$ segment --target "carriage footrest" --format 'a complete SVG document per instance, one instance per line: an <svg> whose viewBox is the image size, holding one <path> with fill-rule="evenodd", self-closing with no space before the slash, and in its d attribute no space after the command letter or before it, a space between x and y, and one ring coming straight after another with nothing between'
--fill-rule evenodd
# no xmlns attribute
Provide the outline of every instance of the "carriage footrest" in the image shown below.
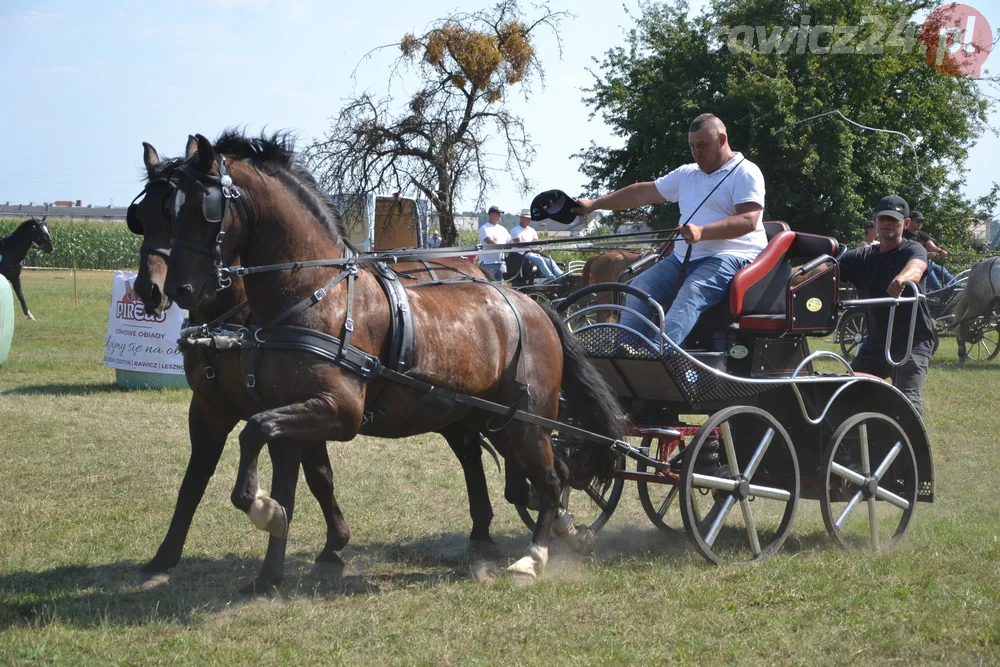
<svg viewBox="0 0 1000 667"><path fill-rule="evenodd" d="M739 326L740 330L745 330L775 332L783 332L787 327L787 319L785 315L750 315L739 318Z"/></svg>

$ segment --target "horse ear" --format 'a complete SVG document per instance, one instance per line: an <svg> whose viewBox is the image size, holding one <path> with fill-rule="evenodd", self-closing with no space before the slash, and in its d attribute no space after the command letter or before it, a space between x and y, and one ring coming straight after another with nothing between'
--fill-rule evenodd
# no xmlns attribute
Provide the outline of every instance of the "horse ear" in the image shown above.
<svg viewBox="0 0 1000 667"><path fill-rule="evenodd" d="M161 162L160 158L155 148L147 142L143 142L144 153L143 158L144 164L146 168L148 176L151 177L154 175L155 169Z"/></svg>
<svg viewBox="0 0 1000 667"><path fill-rule="evenodd" d="M200 170L204 173L210 173L215 161L215 152L214 147L210 141L202 135L198 134L195 136L197 143L197 161Z"/></svg>
<svg viewBox="0 0 1000 667"><path fill-rule="evenodd" d="M47 217L47 215L46 215L39 221L43 223L44 223Z"/></svg>
<svg viewBox="0 0 1000 667"><path fill-rule="evenodd" d="M189 135L188 138L185 151L185 159L191 159L197 151L198 147L198 141L193 135Z"/></svg>

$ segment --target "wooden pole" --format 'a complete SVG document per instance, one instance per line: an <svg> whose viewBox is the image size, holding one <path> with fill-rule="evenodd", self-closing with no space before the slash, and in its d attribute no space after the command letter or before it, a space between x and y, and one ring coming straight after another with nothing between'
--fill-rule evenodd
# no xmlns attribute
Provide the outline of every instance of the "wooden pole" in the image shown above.
<svg viewBox="0 0 1000 667"><path fill-rule="evenodd" d="M74 264L72 272L73 274L73 279L74 299L76 308L79 308L78 291L77 276L76 263L74 259Z"/></svg>

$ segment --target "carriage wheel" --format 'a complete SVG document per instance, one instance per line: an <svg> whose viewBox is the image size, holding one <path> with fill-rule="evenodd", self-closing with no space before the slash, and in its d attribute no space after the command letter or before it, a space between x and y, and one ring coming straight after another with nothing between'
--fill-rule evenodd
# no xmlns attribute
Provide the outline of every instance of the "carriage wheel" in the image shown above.
<svg viewBox="0 0 1000 667"><path fill-rule="evenodd" d="M667 533L680 533L684 531L679 499L680 485L649 483L640 481L636 483L640 502L647 516L654 526ZM666 451L659 444L658 439L655 446L653 436L645 436L640 445L640 449L649 455L665 462L687 447L682 438L676 450ZM647 472L647 465L640 460L637 465L637 472Z"/></svg>
<svg viewBox="0 0 1000 667"><path fill-rule="evenodd" d="M778 550L790 532L799 496L799 472L797 458L788 434L778 421L766 411L751 406L734 406L715 413L699 429L690 445L692 450L686 459L681 476L680 500L684 525L702 556L714 563L756 562L765 559ZM712 469L698 462L703 451L717 447L722 467Z"/></svg>
<svg viewBox="0 0 1000 667"><path fill-rule="evenodd" d="M825 491L821 499L822 516L829 532L845 549L866 545L875 550L889 547L899 541L909 526L915 507L918 490L916 461L908 438L896 421L882 414L868 412L853 415L834 432L825 464Z"/></svg>
<svg viewBox="0 0 1000 667"><path fill-rule="evenodd" d="M613 513L619 503L624 485L624 479L616 477L603 484L594 478L588 487L582 490L566 486L563 492L560 505L574 515L575 522L587 525L596 533L604 526ZM516 504L517 513L529 530L535 531L537 512ZM618 455L615 460L615 470L625 470L625 456Z"/></svg>
<svg viewBox="0 0 1000 667"><path fill-rule="evenodd" d="M545 294L541 292L525 292L527 296L537 303L552 309L552 304L550 298Z"/></svg>
<svg viewBox="0 0 1000 667"><path fill-rule="evenodd" d="M838 329L838 338L843 357L849 362L853 360L859 347L867 336L867 324L864 312L856 311L844 315L841 319Z"/></svg>
<svg viewBox="0 0 1000 667"><path fill-rule="evenodd" d="M980 317L972 322L969 331L969 340L966 341L969 358L974 361L981 362L994 360L1000 351L1000 322L992 317Z"/></svg>

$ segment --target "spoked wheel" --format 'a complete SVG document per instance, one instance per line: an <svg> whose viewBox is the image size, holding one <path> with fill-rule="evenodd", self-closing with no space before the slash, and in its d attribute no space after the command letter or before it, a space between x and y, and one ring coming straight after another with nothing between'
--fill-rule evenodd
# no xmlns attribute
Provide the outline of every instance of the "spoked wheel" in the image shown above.
<svg viewBox="0 0 1000 667"><path fill-rule="evenodd" d="M916 463L912 448L905 433L893 419L879 413L859 413L848 419L834 432L825 464L825 492L821 499L822 516L829 532L845 548L869 547L876 550L887 548L900 540L910 524L915 507L918 491Z"/></svg>
<svg viewBox="0 0 1000 667"><path fill-rule="evenodd" d="M576 523L587 525L596 532L602 528L611 516L619 503L624 485L624 480L620 478L613 478L604 483L593 478L585 489L577 489L566 485L561 498L561 506L573 515ZM536 525L537 512L518 505L515 507L524 524L533 531ZM618 455L615 459L615 470L625 470L625 456Z"/></svg>
<svg viewBox="0 0 1000 667"><path fill-rule="evenodd" d="M636 485L640 502L647 516L654 526L667 533L680 533L684 530L679 499L680 484L662 484L639 481ZM665 462L686 448L684 439L675 440L676 445L672 447L666 442L662 443L651 436L644 436L639 448L652 457ZM648 472L647 465L640 460L637 465L637 472Z"/></svg>
<svg viewBox="0 0 1000 667"><path fill-rule="evenodd" d="M800 492L797 457L788 434L778 421L763 409L746 406L734 406L717 412L701 426L690 445L692 450L686 457L681 476L680 500L684 525L702 556L714 563L756 562L765 559L777 551L790 533ZM707 454L717 448L719 458L717 463L709 463Z"/></svg>
<svg viewBox="0 0 1000 667"><path fill-rule="evenodd" d="M534 291L526 292L526 295L534 301L539 304L547 307L552 308L552 304L550 299L545 293Z"/></svg>
<svg viewBox="0 0 1000 667"><path fill-rule="evenodd" d="M867 325L864 312L856 311L844 314L838 327L838 339L843 357L848 361L852 361L856 355L858 349L867 336Z"/></svg>
<svg viewBox="0 0 1000 667"><path fill-rule="evenodd" d="M1000 321L990 317L979 317L974 320L969 328L969 337L966 341L969 359L979 362L992 361L1000 352Z"/></svg>

